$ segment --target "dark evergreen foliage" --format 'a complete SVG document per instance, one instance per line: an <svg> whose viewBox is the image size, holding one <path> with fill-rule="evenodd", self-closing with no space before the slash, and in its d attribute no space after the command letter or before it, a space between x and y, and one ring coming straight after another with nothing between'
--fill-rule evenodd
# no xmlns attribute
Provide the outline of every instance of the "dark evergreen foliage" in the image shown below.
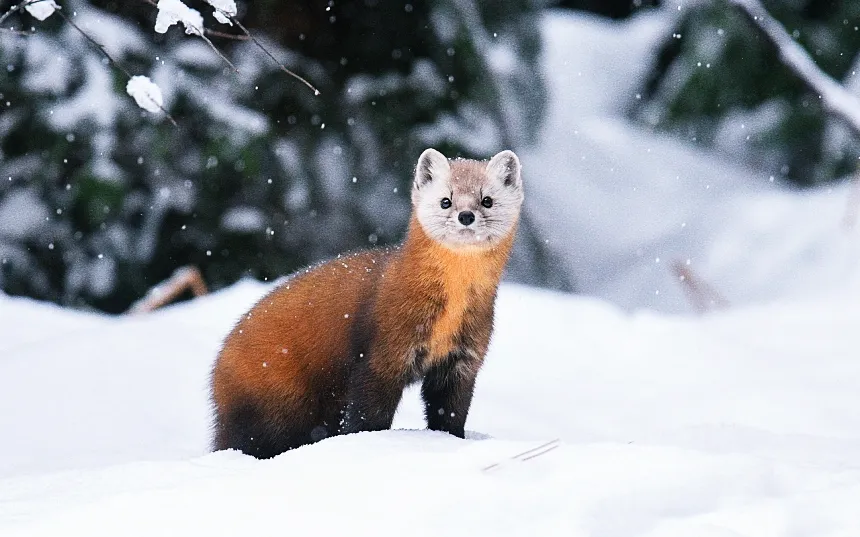
<svg viewBox="0 0 860 537"><path fill-rule="evenodd" d="M126 77L58 16L41 22L24 15L11 17L3 26L35 29L30 37L0 31L0 243L0 286L6 292L112 312L122 311L180 265L197 264L213 289L246 277L272 279L340 251L399 241L408 217L412 167L422 149L432 145L449 155L485 158L504 148L519 148L533 137L544 110L545 94L538 64L537 5L530 0L348 1L250 1L240 4L239 16L282 63L311 81L321 92L320 97L286 74L251 42L212 37L213 43L235 63L241 74L232 73L201 40L173 27L163 36L152 31L157 10L142 0L64 0L65 11L131 73L150 76L165 92L165 104L179 126L140 110L125 92ZM526 261L519 278L541 283L540 244L535 239L522 247ZM216 23L207 4L189 0L188 5L202 11L208 28L239 35L238 29Z"/></svg>
<svg viewBox="0 0 860 537"><path fill-rule="evenodd" d="M777 52L744 15L724 1L698 3L686 10L656 55L654 75L643 90L641 102L634 102L631 108L633 116L658 129L669 131L696 142L723 150L775 176L801 186L832 181L855 171L860 151L860 145L839 122L826 114L816 94L808 90L804 82L780 63ZM763 2L767 10L786 27L826 73L838 80L851 84L860 43L860 3L847 0L770 0Z"/></svg>

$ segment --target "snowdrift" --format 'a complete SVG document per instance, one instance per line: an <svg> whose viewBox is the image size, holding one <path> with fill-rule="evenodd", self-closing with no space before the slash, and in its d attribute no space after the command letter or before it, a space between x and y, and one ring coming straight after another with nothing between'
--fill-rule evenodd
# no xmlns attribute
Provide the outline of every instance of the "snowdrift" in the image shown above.
<svg viewBox="0 0 860 537"><path fill-rule="evenodd" d="M860 445L860 375L857 290L812 300L738 309L699 318L646 314L630 315L607 303L504 284L500 293L496 334L478 384L466 441L425 430L416 390L409 391L391 431L335 437L261 462L234 452L209 453L208 373L221 340L231 325L269 286L246 281L222 292L140 317L110 318L76 313L22 299L0 298L0 406L0 430L6 431L0 444L0 535L236 535L250 532L343 535L650 535L850 535L860 533L860 466L855 461ZM529 451L558 438L556 449Z"/></svg>

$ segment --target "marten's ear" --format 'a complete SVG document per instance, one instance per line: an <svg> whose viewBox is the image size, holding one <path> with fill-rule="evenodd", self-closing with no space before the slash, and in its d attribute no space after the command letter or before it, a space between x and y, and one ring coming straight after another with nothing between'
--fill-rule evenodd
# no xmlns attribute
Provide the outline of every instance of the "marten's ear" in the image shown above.
<svg viewBox="0 0 860 537"><path fill-rule="evenodd" d="M506 187L521 188L521 167L520 162L516 154L508 149L497 154L491 158L487 165L487 172L490 177L499 181Z"/></svg>
<svg viewBox="0 0 860 537"><path fill-rule="evenodd" d="M446 157L440 152L432 148L428 148L423 152L419 158L415 174L414 185L414 189L418 189L434 181L444 180L450 173L450 166Z"/></svg>

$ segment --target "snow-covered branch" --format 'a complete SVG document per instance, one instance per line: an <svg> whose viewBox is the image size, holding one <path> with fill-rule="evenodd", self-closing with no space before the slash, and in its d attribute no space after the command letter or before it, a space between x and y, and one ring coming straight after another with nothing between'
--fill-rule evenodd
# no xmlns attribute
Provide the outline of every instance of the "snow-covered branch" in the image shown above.
<svg viewBox="0 0 860 537"><path fill-rule="evenodd" d="M0 17L0 25L13 14L23 8L34 17L41 21L43 21L59 8L53 0L25 0L22 2L12 6L9 10Z"/></svg>
<svg viewBox="0 0 860 537"><path fill-rule="evenodd" d="M196 10L189 8L180 0L150 0L142 0L154 6L159 10L155 28L156 32L163 33L174 24L182 23L185 27L186 33L198 36L205 40L212 50L236 72L239 70L225 57L204 34L220 35L204 27L202 15ZM213 8L213 16L219 23L239 26L247 39L251 40L273 61L278 65L281 70L304 84L317 96L321 93L308 81L279 62L269 50L257 39L250 32L236 17L238 11L234 0L206 0ZM241 38L241 36L234 36L230 35L229 38Z"/></svg>
<svg viewBox="0 0 860 537"><path fill-rule="evenodd" d="M727 0L733 5L737 6L770 41L777 49L782 62L807 84L811 89L817 93L826 109L843 120L856 135L860 136L860 100L818 67L804 48L798 44L778 21L772 17L758 0Z"/></svg>
<svg viewBox="0 0 860 537"><path fill-rule="evenodd" d="M235 72L239 72L235 65L205 36L205 29L203 17L197 10L188 7L180 0L158 0L156 7L158 11L154 29L158 33L165 33L173 25L181 22L185 28L186 34L195 35L203 39L212 50ZM220 22L221 17L215 16ZM215 0L208 0L210 4ZM221 0L230 2L234 0Z"/></svg>
<svg viewBox="0 0 860 537"><path fill-rule="evenodd" d="M36 19L43 21L55 13L60 16L93 45L119 70L129 79L126 90L140 107L150 112L162 111L175 127L176 122L163 106L163 97L160 88L146 76L133 75L108 53L106 49L82 29L68 16L64 14L60 6L53 0L23 0L10 8L7 12L0 15L0 25L13 14L23 9ZM198 36L235 72L239 72L235 65L206 36L207 32L227 37L217 32L211 32L205 27L203 17L200 12L187 6L182 0L142 0L159 10L153 30L158 33L164 33L174 24L183 24L186 34ZM246 38L251 40L277 64L280 69L309 87L317 96L321 93L306 80L283 65L238 21L235 0L205 0L213 7L213 16L218 22L231 25L236 24L244 33ZM241 36L228 36L232 38L244 38Z"/></svg>
<svg viewBox="0 0 860 537"><path fill-rule="evenodd" d="M94 39L81 28L69 17L65 15L61 9L57 8L55 12L94 46L120 71L129 79L127 91L135 100L140 107L150 112L162 111L175 128L179 126L175 120L163 106L160 88L144 76L134 76L109 54L105 47Z"/></svg>

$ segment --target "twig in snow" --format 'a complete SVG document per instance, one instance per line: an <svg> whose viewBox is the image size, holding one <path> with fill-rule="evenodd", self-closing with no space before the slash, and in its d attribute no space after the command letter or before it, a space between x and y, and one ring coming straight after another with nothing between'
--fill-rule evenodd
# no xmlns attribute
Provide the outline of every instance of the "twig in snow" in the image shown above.
<svg viewBox="0 0 860 537"><path fill-rule="evenodd" d="M200 272L196 267L188 266L177 269L170 278L152 288L143 298L133 304L127 313L133 314L153 311L170 303L189 288L196 297L207 294L208 290Z"/></svg>
<svg viewBox="0 0 860 537"><path fill-rule="evenodd" d="M522 462L541 456L559 447L560 443L560 439L554 439L538 446L512 456L505 460L499 461L483 468L482 471L489 471L499 467L509 460L514 460Z"/></svg>
<svg viewBox="0 0 860 537"><path fill-rule="evenodd" d="M672 263L673 273L677 276L685 292L695 308L700 314L715 308L724 308L729 306L729 302L714 288L696 276L688 265L677 260Z"/></svg>
<svg viewBox="0 0 860 537"><path fill-rule="evenodd" d="M843 226L846 231L851 231L856 227L858 216L860 213L860 172L855 175L851 183L846 204L845 213L843 219Z"/></svg>
<svg viewBox="0 0 860 537"><path fill-rule="evenodd" d="M320 92L310 83L305 79L289 69L279 62L270 51L263 46L238 20L235 16L229 15L221 11L221 13L228 17L230 21L237 25L245 34L250 39L273 61L278 65L281 70L300 81L314 92L314 96L319 96Z"/></svg>
<svg viewBox="0 0 860 537"><path fill-rule="evenodd" d="M93 45L108 59L111 64L119 70L131 81L133 75L109 54L105 48L82 29L69 17L60 9L55 11L68 23ZM173 125L174 127L178 127L178 124L175 120L163 106L153 99L149 98L161 110Z"/></svg>
<svg viewBox="0 0 860 537"><path fill-rule="evenodd" d="M818 94L825 108L845 122L855 135L860 136L860 100L818 67L805 49L795 41L780 23L770 15L758 0L727 0L732 4L739 8L776 48L783 63L788 67L810 88Z"/></svg>

